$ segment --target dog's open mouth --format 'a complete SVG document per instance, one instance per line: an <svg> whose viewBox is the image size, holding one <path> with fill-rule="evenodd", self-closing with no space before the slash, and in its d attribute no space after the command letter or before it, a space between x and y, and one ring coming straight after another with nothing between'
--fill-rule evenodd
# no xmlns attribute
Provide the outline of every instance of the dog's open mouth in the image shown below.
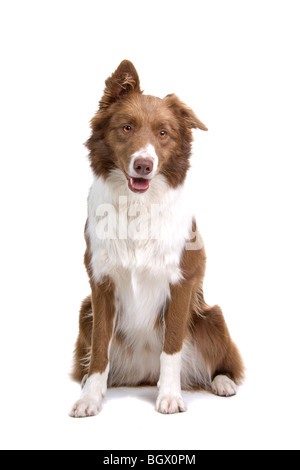
<svg viewBox="0 0 300 470"><path fill-rule="evenodd" d="M128 182L128 186L131 191L137 193L142 193L146 192L149 188L150 184L150 179L139 178L131 177L130 176L126 174L126 175Z"/></svg>

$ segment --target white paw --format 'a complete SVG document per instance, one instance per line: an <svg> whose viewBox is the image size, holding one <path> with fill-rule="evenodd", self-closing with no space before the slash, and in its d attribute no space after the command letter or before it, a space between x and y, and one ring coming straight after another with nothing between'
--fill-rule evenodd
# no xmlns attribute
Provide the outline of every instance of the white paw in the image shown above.
<svg viewBox="0 0 300 470"><path fill-rule="evenodd" d="M100 413L101 401L96 400L91 397L84 397L80 399L74 404L74 405L70 413L70 417L80 418L94 416Z"/></svg>
<svg viewBox="0 0 300 470"><path fill-rule="evenodd" d="M81 398L75 403L70 413L70 416L78 418L84 417L93 416L97 415L100 411L101 404L105 394L107 386L107 379L109 367L108 366L103 374L95 373L88 377L84 377L85 382L83 387L82 394Z"/></svg>
<svg viewBox="0 0 300 470"><path fill-rule="evenodd" d="M172 414L180 412L185 412L187 409L185 404L181 396L181 395L166 394L164 395L159 395L156 402L156 410L161 413L166 414Z"/></svg>
<svg viewBox="0 0 300 470"><path fill-rule="evenodd" d="M212 383L212 391L216 394L220 396L228 397L236 395L237 391L237 387L236 385L231 379L224 375L219 375L217 376L216 376Z"/></svg>

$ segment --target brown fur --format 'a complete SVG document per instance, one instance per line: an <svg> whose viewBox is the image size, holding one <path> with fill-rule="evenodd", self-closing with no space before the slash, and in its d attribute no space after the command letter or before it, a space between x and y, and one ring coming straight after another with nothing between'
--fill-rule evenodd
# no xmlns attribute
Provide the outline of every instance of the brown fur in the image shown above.
<svg viewBox="0 0 300 470"><path fill-rule="evenodd" d="M96 175L107 176L112 169L119 168L126 171L131 155L138 148L142 148L147 141L159 148L159 172L164 175L173 188L184 182L187 171L190 167L189 158L193 138L191 129L196 128L207 130L206 126L199 120L191 109L179 100L175 94L168 95L163 99L151 96L144 95L140 89L138 76L132 64L124 60L119 67L106 82L104 94L99 104L99 110L91 121L92 135L87 142L87 146L90 151L90 158L92 170ZM131 145L128 138L122 134L120 123L127 124L134 126L135 138ZM167 130L168 136L166 140L158 140L157 136L162 129Z"/></svg>
<svg viewBox="0 0 300 470"><path fill-rule="evenodd" d="M220 307L216 305L212 307L206 304L203 297L202 284L205 272L206 257L204 248L198 251L185 251L182 261L182 269L186 277L186 281L172 288L172 302L166 312L166 335L164 349L166 353L171 354L180 351L184 338L192 337L200 351L206 363L210 365L212 379L219 374L227 375L239 385L244 379L244 365L236 345L232 341ZM74 357L74 365L72 378L80 383L89 370L89 360L92 344L93 324L91 296L88 296L81 305L79 324L80 333L77 340ZM119 332L116 339L121 343L125 343L125 337ZM150 380L142 385L155 385L155 381ZM112 384L115 385L137 385L126 382L122 384ZM105 354L105 360L102 367L107 364L107 357ZM162 319L158 317L156 328ZM107 334L105 344L111 335ZM193 387L200 386L196 382Z"/></svg>
<svg viewBox="0 0 300 470"><path fill-rule="evenodd" d="M130 159L133 153L148 142L153 145L159 158L158 173L163 174L171 187L176 187L184 182L189 166L193 128L207 130L206 126L197 118L193 111L178 99L176 95L169 95L162 99L142 94L138 75L133 65L127 61L123 61L115 72L107 79L104 94L99 104L99 109L91 122L92 134L87 144L92 169L95 175L106 178L115 167L127 172ZM164 350L168 355L181 351L185 338L190 338L199 349L211 372L212 378L219 374L226 375L239 384L243 378L244 368L239 351L231 339L221 310L219 306L210 307L204 301L202 287L205 273L206 255L204 248L197 250L185 250L182 255L181 268L184 280L175 285L170 285L171 297L165 313L165 333ZM114 307L114 286L111 280L107 278L99 285L93 281L90 263L91 255L88 237L86 237L87 245L85 263L90 280L92 295L83 301L80 312L79 328L80 332L76 343L73 376L75 380L81 381L87 373L103 372L108 364L108 344L113 333ZM130 136L121 132L124 125L130 125L133 129ZM115 340L121 343L126 340L119 331ZM162 129L167 132L167 139L160 139L159 134ZM163 318L159 315L155 327L157 328ZM153 378L146 382L153 386ZM125 381L124 385L136 385ZM193 232L197 228L194 221Z"/></svg>

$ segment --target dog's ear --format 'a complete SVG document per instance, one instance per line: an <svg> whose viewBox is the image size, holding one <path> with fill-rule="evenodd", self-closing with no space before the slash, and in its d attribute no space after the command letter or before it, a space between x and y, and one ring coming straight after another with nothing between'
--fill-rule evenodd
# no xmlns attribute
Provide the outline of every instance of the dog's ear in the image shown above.
<svg viewBox="0 0 300 470"><path fill-rule="evenodd" d="M169 94L164 99L169 107L175 114L179 119L184 121L185 125L190 129L194 128L195 129L200 129L204 131L208 130L206 126L201 122L195 114L194 111L185 104L179 100L179 98L174 94Z"/></svg>
<svg viewBox="0 0 300 470"><path fill-rule="evenodd" d="M105 85L106 85L103 96L99 103L100 107L100 111L107 109L110 105L117 101L129 93L135 91L141 93L139 76L133 64L127 60L123 60L115 72L106 80Z"/></svg>

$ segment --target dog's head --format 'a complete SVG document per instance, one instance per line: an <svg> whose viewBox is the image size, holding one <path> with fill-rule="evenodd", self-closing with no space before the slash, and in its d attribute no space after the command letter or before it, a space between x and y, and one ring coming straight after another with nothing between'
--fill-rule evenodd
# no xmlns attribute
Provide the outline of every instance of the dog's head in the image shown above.
<svg viewBox="0 0 300 470"><path fill-rule="evenodd" d="M87 143L90 154L91 167L96 175L106 177L116 168L123 172L128 181L128 186L131 191L137 193L143 193L148 190L152 179L159 174L163 175L171 186L175 187L183 183L189 166L193 128L207 130L206 126L200 121L192 110L178 99L177 95L171 94L162 99L152 96L144 95L140 87L140 81L136 70L131 62L124 60L113 74L106 80L104 94L99 104L99 109L91 122L92 134Z"/></svg>

